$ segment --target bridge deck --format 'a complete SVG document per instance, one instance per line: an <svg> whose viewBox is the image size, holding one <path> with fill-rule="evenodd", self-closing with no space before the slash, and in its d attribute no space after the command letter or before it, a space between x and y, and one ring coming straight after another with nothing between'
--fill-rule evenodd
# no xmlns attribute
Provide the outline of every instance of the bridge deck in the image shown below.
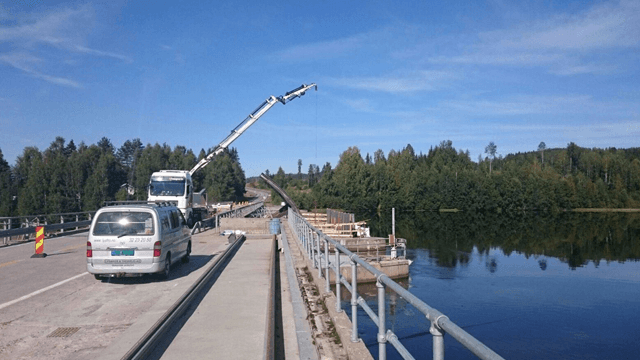
<svg viewBox="0 0 640 360"><path fill-rule="evenodd" d="M163 354L162 359L187 359L206 358L214 354L217 359L257 359L263 357L265 346L265 334L270 280L269 276L270 266L270 255L273 236L267 235L247 235L247 238L206 295Z"/></svg>

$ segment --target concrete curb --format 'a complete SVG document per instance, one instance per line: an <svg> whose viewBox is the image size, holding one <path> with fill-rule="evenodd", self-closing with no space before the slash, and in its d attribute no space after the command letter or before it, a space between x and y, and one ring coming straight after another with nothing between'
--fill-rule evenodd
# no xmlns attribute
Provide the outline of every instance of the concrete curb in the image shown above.
<svg viewBox="0 0 640 360"><path fill-rule="evenodd" d="M286 269L290 292L293 308L295 325L300 359L317 360L318 356L317 349L313 344L313 340L309 324L307 320L308 314L304 305L293 263L291 252L287 239L286 231L282 231L281 237L285 254ZM280 224L282 228L286 224Z"/></svg>
<svg viewBox="0 0 640 360"><path fill-rule="evenodd" d="M351 342L351 331L352 325L350 320L344 310L339 313L335 310L336 304L336 298L334 292L325 292L325 279L319 278L316 271L310 271L316 286L321 293L325 301L328 311L330 317L333 321L343 346L347 352L349 359L360 360L373 360L373 357L362 340L355 343ZM295 234L295 232L291 231L293 235L297 250L301 252L304 259L305 263L310 270L314 268L313 263L306 256L300 247L300 243ZM289 227L288 221L285 226Z"/></svg>

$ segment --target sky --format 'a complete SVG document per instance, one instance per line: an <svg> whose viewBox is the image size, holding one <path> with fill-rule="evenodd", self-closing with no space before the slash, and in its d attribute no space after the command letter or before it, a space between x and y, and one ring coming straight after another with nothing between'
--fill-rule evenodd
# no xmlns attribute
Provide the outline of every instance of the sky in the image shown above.
<svg viewBox="0 0 640 360"><path fill-rule="evenodd" d="M280 168L297 174L299 158L305 174L311 164L336 166L342 152L356 145L362 154L403 149L409 143L417 154L450 139L457 150L469 151L472 161L485 156L485 146L494 141L499 156L536 150L542 141L549 148L566 147L569 141L586 148L640 147L640 0L630 1L285 1L274 3L259 1L123 1L25 1L0 2L0 150L11 165L28 145L45 150L58 135L77 144L94 144L106 136L117 149L129 139L140 138L144 144L182 145L198 153L216 145L270 95L279 96L303 84L316 83L319 88L287 104L277 104L232 145L237 149L247 177Z"/></svg>

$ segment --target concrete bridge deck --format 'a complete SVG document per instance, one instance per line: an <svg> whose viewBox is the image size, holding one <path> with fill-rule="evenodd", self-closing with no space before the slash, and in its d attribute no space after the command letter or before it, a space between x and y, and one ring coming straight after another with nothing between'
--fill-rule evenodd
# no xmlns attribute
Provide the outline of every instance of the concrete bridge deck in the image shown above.
<svg viewBox="0 0 640 360"><path fill-rule="evenodd" d="M218 234L224 229L247 231L246 239L209 288L185 315L151 357L159 359L191 359L200 358L253 359L265 357L266 323L269 310L270 258L273 235L269 235L268 219L224 219L219 229L214 229L194 235L192 259L189 264L176 264L168 280L163 282L153 278L126 278L97 281L86 274L86 232L45 240L45 251L51 255L43 259L31 259L33 243L0 249L0 347L0 359L120 359L227 247L226 238ZM299 269L307 266L285 219L281 225L288 235L287 253L278 253L276 339L276 358L299 359L319 359L317 329L310 330L306 308L298 286ZM62 336L55 335L61 330L68 331Z"/></svg>
<svg viewBox="0 0 640 360"><path fill-rule="evenodd" d="M271 235L247 235L246 239L214 284L182 327L162 356L162 359L202 359L214 354L217 359L263 359L266 339L265 332L269 309L268 304L270 280L270 255L273 239Z"/></svg>

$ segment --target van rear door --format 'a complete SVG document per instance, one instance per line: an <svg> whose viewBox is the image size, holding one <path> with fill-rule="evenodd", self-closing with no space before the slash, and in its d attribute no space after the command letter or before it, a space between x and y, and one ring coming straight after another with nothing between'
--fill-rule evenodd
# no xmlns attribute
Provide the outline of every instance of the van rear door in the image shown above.
<svg viewBox="0 0 640 360"><path fill-rule="evenodd" d="M112 209L99 214L92 233L93 264L96 269L111 270L115 272L147 268L153 263L153 240L157 231L154 219L153 212L140 209L132 210Z"/></svg>

